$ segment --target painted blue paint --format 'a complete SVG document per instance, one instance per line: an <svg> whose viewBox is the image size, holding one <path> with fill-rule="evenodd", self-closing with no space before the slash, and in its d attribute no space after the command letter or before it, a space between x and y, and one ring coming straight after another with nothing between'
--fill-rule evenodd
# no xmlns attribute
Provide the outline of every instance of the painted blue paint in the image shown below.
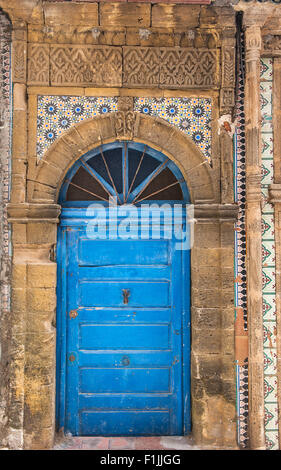
<svg viewBox="0 0 281 470"><path fill-rule="evenodd" d="M176 249L177 241L173 235L169 240L163 238L163 223L165 212L161 215L159 237L151 240L150 230L154 222L150 215L145 221L148 236L146 240L94 240L87 238L87 224L91 218L86 205L73 203L63 206L58 236L57 260L58 268L57 362L57 426L74 435L181 435L190 433L190 385L189 381L190 345L190 307L189 274L190 256L189 251ZM104 224L111 208L104 207L100 219ZM117 143L123 148L122 167L126 168L126 147ZM70 310L76 310L78 315L74 318L69 316ZM66 194L65 184L62 189L62 194Z"/></svg>

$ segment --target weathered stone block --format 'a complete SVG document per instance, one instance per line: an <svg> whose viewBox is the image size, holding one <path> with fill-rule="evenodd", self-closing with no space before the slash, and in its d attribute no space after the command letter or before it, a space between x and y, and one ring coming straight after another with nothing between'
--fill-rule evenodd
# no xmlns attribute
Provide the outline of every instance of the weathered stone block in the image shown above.
<svg viewBox="0 0 281 470"><path fill-rule="evenodd" d="M221 318L221 325L222 329L229 329L234 327L234 323L235 317L234 307L229 308L229 307L227 308L223 308Z"/></svg>
<svg viewBox="0 0 281 470"><path fill-rule="evenodd" d="M13 117L13 157L21 159L26 159L27 153L27 129L26 116L26 112L21 110L14 110ZM25 171L21 174L25 176Z"/></svg>
<svg viewBox="0 0 281 470"><path fill-rule="evenodd" d="M54 444L54 426L50 426L52 427L44 428L40 428L38 433L38 429L34 429L29 433L25 433L25 435L24 448L30 450L37 450L52 449L52 448Z"/></svg>
<svg viewBox="0 0 281 470"><path fill-rule="evenodd" d="M196 288L200 289L201 288L207 289L216 288L220 288L222 280L222 276L220 271L218 270L210 269L212 268L206 266L202 266L198 268L198 270L194 269L192 273L192 285ZM233 282L233 274L232 276L232 284Z"/></svg>
<svg viewBox="0 0 281 470"><path fill-rule="evenodd" d="M30 311L37 312L44 312L53 311L56 307L56 294L55 289L47 288L35 288L31 289L27 288L27 303Z"/></svg>
<svg viewBox="0 0 281 470"><path fill-rule="evenodd" d="M63 4L57 3L52 3L44 2L44 14L46 25L52 26L56 24L63 25L76 25L80 26L84 25L97 26L98 24L98 3L85 4L69 3L64 2Z"/></svg>
<svg viewBox="0 0 281 470"><path fill-rule="evenodd" d="M47 263L42 265L38 264L31 264L27 265L27 271L28 287L32 288L35 287L42 287L46 288L50 287L56 287L56 275L57 267L56 263Z"/></svg>
<svg viewBox="0 0 281 470"><path fill-rule="evenodd" d="M234 333L234 327L233 329L227 330L223 330L223 334L221 340L221 346L223 354L229 354L233 355L234 353L234 342L235 338Z"/></svg>
<svg viewBox="0 0 281 470"><path fill-rule="evenodd" d="M219 308L202 308L192 307L192 312L191 316L192 320L192 327L197 328L216 329L221 327L222 318L223 314Z"/></svg>
<svg viewBox="0 0 281 470"><path fill-rule="evenodd" d="M223 355L221 361L221 375L223 380L228 381L235 383L236 364L234 356L234 350L232 355Z"/></svg>
<svg viewBox="0 0 281 470"><path fill-rule="evenodd" d="M100 22L101 26L128 26L149 27L150 23L151 5L143 3L113 3L100 3Z"/></svg>
<svg viewBox="0 0 281 470"><path fill-rule="evenodd" d="M56 188L60 178L61 174L61 170L55 166L47 163L44 160L40 169L37 176L37 182L44 184L46 184L51 187Z"/></svg>
<svg viewBox="0 0 281 470"><path fill-rule="evenodd" d="M27 223L27 239L28 243L37 244L41 244L45 243L50 244L56 244L56 237L57 229L56 224L48 223Z"/></svg>
<svg viewBox="0 0 281 470"><path fill-rule="evenodd" d="M26 243L27 239L26 238L26 224L21 224L16 223L12 224L12 240L14 244L22 244Z"/></svg>
<svg viewBox="0 0 281 470"><path fill-rule="evenodd" d="M223 263L224 267L229 267L233 268L234 264L234 246L226 248L220 248L221 259Z"/></svg>
<svg viewBox="0 0 281 470"><path fill-rule="evenodd" d="M17 312L21 313L25 311L26 307L26 292L25 288L13 288L12 291L11 300L13 312L17 313Z"/></svg>
<svg viewBox="0 0 281 470"><path fill-rule="evenodd" d="M196 265L197 266L206 266L216 268L220 265L221 256L221 252L220 249L214 248L205 248L196 243L196 245L192 250L191 254L192 258L192 266ZM193 274L193 269L192 272Z"/></svg>
<svg viewBox="0 0 281 470"><path fill-rule="evenodd" d="M200 6L188 5L176 5L162 4L152 5L152 27L169 28L179 28L177 27L194 28L199 26L199 22Z"/></svg>
<svg viewBox="0 0 281 470"><path fill-rule="evenodd" d="M192 328L192 344L193 352L198 355L209 354L220 354L221 348L221 329L216 329L212 330L204 329Z"/></svg>
<svg viewBox="0 0 281 470"><path fill-rule="evenodd" d="M211 289L207 290L202 285L200 289L193 288L192 291L192 304L194 307L205 308L220 308L223 304L225 301L222 297L222 293L220 289Z"/></svg>
<svg viewBox="0 0 281 470"><path fill-rule="evenodd" d="M236 377L232 377L232 380L223 380L222 383L222 391L224 398L226 401L235 405L236 401L236 384L234 378Z"/></svg>
<svg viewBox="0 0 281 470"><path fill-rule="evenodd" d="M26 264L13 264L12 267L12 280L14 289L16 287L18 287L25 286L26 278L27 280Z"/></svg>
<svg viewBox="0 0 281 470"><path fill-rule="evenodd" d="M38 315L38 312L34 313L30 312L28 312L26 319L26 327L28 332L36 334L40 331L40 334L46 334L53 333L54 326L55 313L53 309L51 312L40 312ZM45 363L45 367L46 365L46 361Z"/></svg>
<svg viewBox="0 0 281 470"><path fill-rule="evenodd" d="M223 266L221 273L222 287L223 291L228 289L234 289L234 269L230 267L225 267Z"/></svg>
<svg viewBox="0 0 281 470"><path fill-rule="evenodd" d="M216 223L204 223L204 224L199 221L194 227L194 233L196 246L203 248L215 248L220 246L220 224L215 222Z"/></svg>

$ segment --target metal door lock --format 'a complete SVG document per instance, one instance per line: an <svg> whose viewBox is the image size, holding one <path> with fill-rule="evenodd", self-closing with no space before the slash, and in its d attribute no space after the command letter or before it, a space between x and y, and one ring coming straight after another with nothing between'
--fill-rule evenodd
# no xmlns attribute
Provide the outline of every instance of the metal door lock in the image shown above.
<svg viewBox="0 0 281 470"><path fill-rule="evenodd" d="M130 360L128 356L124 356L122 359L122 363L124 366L128 366L130 364Z"/></svg>
<svg viewBox="0 0 281 470"><path fill-rule="evenodd" d="M129 302L130 291L128 289L124 289L122 290L123 296L123 302L124 304L128 304Z"/></svg>

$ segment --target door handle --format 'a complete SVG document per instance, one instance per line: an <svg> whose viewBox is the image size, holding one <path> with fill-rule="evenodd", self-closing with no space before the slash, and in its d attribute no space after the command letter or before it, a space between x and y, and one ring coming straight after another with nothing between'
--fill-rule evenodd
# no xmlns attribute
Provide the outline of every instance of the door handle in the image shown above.
<svg viewBox="0 0 281 470"><path fill-rule="evenodd" d="M128 304L129 300L130 292L128 289L124 289L122 290L123 298L123 302L124 304Z"/></svg>

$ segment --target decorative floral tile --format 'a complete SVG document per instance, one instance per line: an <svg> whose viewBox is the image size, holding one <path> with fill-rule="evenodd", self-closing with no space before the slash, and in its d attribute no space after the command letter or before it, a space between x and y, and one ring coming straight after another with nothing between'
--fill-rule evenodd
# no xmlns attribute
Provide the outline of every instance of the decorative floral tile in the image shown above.
<svg viewBox="0 0 281 470"><path fill-rule="evenodd" d="M275 375L277 372L277 350L275 349L265 349L264 352L264 370L265 376L268 375Z"/></svg>
<svg viewBox="0 0 281 470"><path fill-rule="evenodd" d="M273 59L271 58L262 58L261 61L261 74L260 76L261 80L265 80L272 81L273 79Z"/></svg>
<svg viewBox="0 0 281 470"><path fill-rule="evenodd" d="M273 124L271 116L267 114L262 114L261 119L261 129L262 133L268 133L272 134L273 130Z"/></svg>
<svg viewBox="0 0 281 470"><path fill-rule="evenodd" d="M266 350L267 348L271 350L272 349L276 349L276 325L274 321L267 321L265 322L264 323L264 327L263 331L264 335L264 349Z"/></svg>
<svg viewBox="0 0 281 470"><path fill-rule="evenodd" d="M276 403L277 401L277 380L276 375L269 375L264 377L264 389L265 403Z"/></svg>
<svg viewBox="0 0 281 470"><path fill-rule="evenodd" d="M262 197L263 197L265 203L267 203L269 196L268 189L268 185L262 185L261 188ZM263 212L274 212L273 207L264 207L263 205Z"/></svg>
<svg viewBox="0 0 281 470"><path fill-rule="evenodd" d="M270 133L263 133L261 137L262 137L261 148L262 154L262 158L271 158L273 161L273 135Z"/></svg>
<svg viewBox="0 0 281 470"><path fill-rule="evenodd" d="M264 243L264 240L273 240L274 238L274 218L273 220L274 215L270 213L263 213L262 216L262 239Z"/></svg>
<svg viewBox="0 0 281 470"><path fill-rule="evenodd" d="M77 123L94 117L98 115L116 111L117 109L117 98L107 97L61 96L38 96L37 139L37 158L41 159L43 155L53 142L72 126Z"/></svg>
<svg viewBox="0 0 281 470"><path fill-rule="evenodd" d="M275 292L274 295L268 294L267 294L263 293L263 315L264 321L276 321L276 305Z"/></svg>
<svg viewBox="0 0 281 470"><path fill-rule="evenodd" d="M37 158L41 159L43 155L53 142L72 126L77 123L105 113L117 111L118 105L118 99L114 97L56 96L38 96L37 141ZM149 98L135 98L135 111L163 118L191 137L202 152L208 162L211 163L211 125L212 103L211 99L205 98L163 98L159 99Z"/></svg>
<svg viewBox="0 0 281 470"><path fill-rule="evenodd" d="M273 160L271 159L267 159L263 158L262 161L262 184L266 184L268 185L272 183L273 183L274 177L274 169Z"/></svg>
<svg viewBox="0 0 281 470"><path fill-rule="evenodd" d="M208 98L162 98L158 99L154 98L135 98L135 111L150 115L159 117L166 120L177 127L191 138L200 149L209 163L211 163L211 130L212 108L212 100Z"/></svg>
<svg viewBox="0 0 281 470"><path fill-rule="evenodd" d="M262 270L262 277L263 289L263 293L271 293L275 294L275 287L276 289L275 282L275 267L271 267L267 268L263 267Z"/></svg>
<svg viewBox="0 0 281 470"><path fill-rule="evenodd" d="M271 431L267 431L265 436L266 442L266 446L267 450L277 450L279 449L278 442L278 429Z"/></svg>
<svg viewBox="0 0 281 470"><path fill-rule="evenodd" d="M278 429L278 421L276 418L278 415L278 408L277 403L266 403L265 408L265 426L266 430L270 430L269 431Z"/></svg>
<svg viewBox="0 0 281 470"><path fill-rule="evenodd" d="M270 267L275 267L275 241L273 240L263 240L262 243L262 261L263 267L267 267L272 266Z"/></svg>

